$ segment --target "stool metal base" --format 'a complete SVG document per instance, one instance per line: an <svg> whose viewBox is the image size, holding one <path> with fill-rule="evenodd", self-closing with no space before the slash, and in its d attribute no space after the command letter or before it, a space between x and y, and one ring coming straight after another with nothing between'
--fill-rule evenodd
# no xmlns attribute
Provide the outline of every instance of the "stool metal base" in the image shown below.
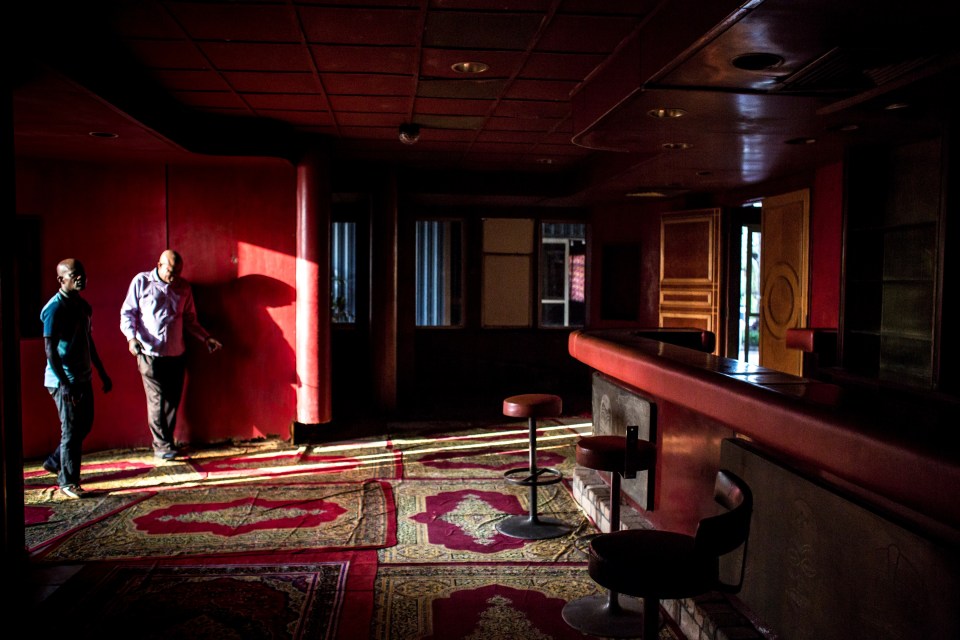
<svg viewBox="0 0 960 640"><path fill-rule="evenodd" d="M596 595L581 598L567 603L562 610L562 617L568 625L588 635L615 638L644 637L644 608L642 602L631 598L614 599L612 603L609 595ZM656 640L655 636L648 640Z"/></svg>
<svg viewBox="0 0 960 640"><path fill-rule="evenodd" d="M531 471L529 467L511 469L503 473L503 476L509 483L526 486L544 486L556 483L562 481L562 473L556 469L550 468L535 468Z"/></svg>
<svg viewBox="0 0 960 640"><path fill-rule="evenodd" d="M573 526L555 518L524 515L517 515L504 519L496 524L497 531L510 537L533 540L549 539L565 535L572 531Z"/></svg>

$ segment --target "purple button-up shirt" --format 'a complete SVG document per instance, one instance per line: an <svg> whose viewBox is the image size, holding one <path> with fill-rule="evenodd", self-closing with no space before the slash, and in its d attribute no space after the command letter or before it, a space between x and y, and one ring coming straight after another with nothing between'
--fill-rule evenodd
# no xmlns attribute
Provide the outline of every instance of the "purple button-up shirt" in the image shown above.
<svg viewBox="0 0 960 640"><path fill-rule="evenodd" d="M143 346L143 353L152 356L178 356L185 352L184 331L204 341L210 336L199 323L189 282L179 278L171 285L160 279L156 269L139 273L132 281L122 305L120 317L120 328L127 341L136 338Z"/></svg>

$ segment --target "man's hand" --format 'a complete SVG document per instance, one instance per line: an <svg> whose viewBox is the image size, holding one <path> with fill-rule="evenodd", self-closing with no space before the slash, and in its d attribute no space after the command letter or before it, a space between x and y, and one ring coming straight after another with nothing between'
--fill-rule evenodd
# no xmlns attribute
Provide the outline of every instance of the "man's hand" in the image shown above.
<svg viewBox="0 0 960 640"><path fill-rule="evenodd" d="M109 393L112 389L112 380L105 373L101 373L100 376L102 384L102 391L105 393Z"/></svg>
<svg viewBox="0 0 960 640"><path fill-rule="evenodd" d="M212 337L208 337L205 341L207 348L209 353L212 353L222 348L223 345L216 339Z"/></svg>
<svg viewBox="0 0 960 640"><path fill-rule="evenodd" d="M135 356L141 355L142 351L142 345L137 339L133 338L128 341L128 348L131 354Z"/></svg>

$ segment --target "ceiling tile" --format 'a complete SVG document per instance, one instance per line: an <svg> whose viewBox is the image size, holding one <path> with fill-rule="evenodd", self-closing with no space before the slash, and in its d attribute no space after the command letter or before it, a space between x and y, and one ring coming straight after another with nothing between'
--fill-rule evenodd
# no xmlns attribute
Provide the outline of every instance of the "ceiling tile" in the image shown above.
<svg viewBox="0 0 960 640"><path fill-rule="evenodd" d="M435 9L459 10L502 11L514 12L535 11L547 11L553 0L430 0L430 8Z"/></svg>
<svg viewBox="0 0 960 640"><path fill-rule="evenodd" d="M439 115L419 114L414 117L414 122L425 127L440 129L478 130L483 124L486 118L475 116Z"/></svg>
<svg viewBox="0 0 960 640"><path fill-rule="evenodd" d="M417 51L412 47L370 47L347 45L311 45L310 48L313 53L317 68L321 72L385 73L390 74L408 74L413 75L416 71Z"/></svg>
<svg viewBox="0 0 960 640"><path fill-rule="evenodd" d="M537 131L544 132L551 131L555 125L560 121L556 119L536 118L521 119L513 118L494 118L487 119L486 128L490 130L505 131Z"/></svg>
<svg viewBox="0 0 960 640"><path fill-rule="evenodd" d="M224 70L247 71L295 71L308 72L312 70L309 51L299 44L284 44L218 43L206 42L199 45L204 53L217 68Z"/></svg>
<svg viewBox="0 0 960 640"><path fill-rule="evenodd" d="M495 103L492 99L484 100L432 98L418 97L415 104L415 112L419 114L453 114L475 116L484 116L488 114Z"/></svg>
<svg viewBox="0 0 960 640"><path fill-rule="evenodd" d="M111 21L114 28L125 34L127 37L159 39L182 39L185 35L183 30L159 2L127 2L117 5L117 10Z"/></svg>
<svg viewBox="0 0 960 640"><path fill-rule="evenodd" d="M314 94L268 94L246 93L241 96L252 108L259 110L312 110L319 111L327 109L327 103L322 95Z"/></svg>
<svg viewBox="0 0 960 640"><path fill-rule="evenodd" d="M327 7L300 6L299 9L307 41L313 44L362 44L379 46L414 45L420 41L420 14L418 10Z"/></svg>
<svg viewBox="0 0 960 640"><path fill-rule="evenodd" d="M431 11L427 16L423 40L424 46L442 48L491 49L525 51L530 45L534 35L540 25L542 16L538 14L506 13L442 12Z"/></svg>
<svg viewBox="0 0 960 640"><path fill-rule="evenodd" d="M569 101L571 91L577 86L577 82L567 81L548 81L516 79L507 90L505 96L509 98L518 99L555 101Z"/></svg>
<svg viewBox="0 0 960 640"><path fill-rule="evenodd" d="M338 112L336 115L336 120L341 127L392 127L395 131L405 119L405 114L395 113L348 113Z"/></svg>
<svg viewBox="0 0 960 640"><path fill-rule="evenodd" d="M640 19L633 17L607 16L557 15L548 27L535 48L539 51L595 53L611 53L621 41L639 25Z"/></svg>
<svg viewBox="0 0 960 640"><path fill-rule="evenodd" d="M419 81L417 88L417 97L477 99L489 99L498 97L506 85L506 80L462 80L428 79Z"/></svg>
<svg viewBox="0 0 960 640"><path fill-rule="evenodd" d="M259 112L260 115L285 122L298 127L314 127L318 128L322 127L327 128L331 127L333 123L333 119L330 113L326 111L296 111L274 110L265 110Z"/></svg>
<svg viewBox="0 0 960 640"><path fill-rule="evenodd" d="M225 78L236 91L241 92L274 93L321 93L321 87L315 76L311 73L299 72L280 73L276 72L238 72L228 71L223 74Z"/></svg>
<svg viewBox="0 0 960 640"><path fill-rule="evenodd" d="M364 112L397 113L406 114L409 110L411 102L410 98L397 96L351 96L329 95L328 99L332 107L338 112Z"/></svg>
<svg viewBox="0 0 960 640"><path fill-rule="evenodd" d="M261 42L299 42L301 38L295 15L288 5L246 4L232 2L224 4L202 3L172 2L165 4L193 39L206 40Z"/></svg>
<svg viewBox="0 0 960 640"><path fill-rule="evenodd" d="M370 74L332 74L326 73L321 76L328 95L387 95L402 96L411 94L415 82L413 76L380 75Z"/></svg>
<svg viewBox="0 0 960 640"><path fill-rule="evenodd" d="M516 117L520 118L543 117L555 119L567 116L570 112L570 104L566 102L544 101L512 100L503 100L497 106L494 115L500 117Z"/></svg>

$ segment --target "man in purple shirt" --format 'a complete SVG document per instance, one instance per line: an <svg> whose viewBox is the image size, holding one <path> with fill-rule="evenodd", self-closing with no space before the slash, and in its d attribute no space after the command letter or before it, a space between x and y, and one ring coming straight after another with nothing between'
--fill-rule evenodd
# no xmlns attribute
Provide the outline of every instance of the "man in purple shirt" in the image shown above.
<svg viewBox="0 0 960 640"><path fill-rule="evenodd" d="M211 353L221 348L222 344L208 333L198 321L191 288L188 282L182 278L183 260L177 252L168 249L162 253L156 269L140 273L133 278L122 306L120 328L127 340L130 353L137 358L139 371L142 377L147 403L148 425L152 434L154 457L172 461L179 454L174 437L178 407L181 399L185 373L185 332L204 342Z"/></svg>
<svg viewBox="0 0 960 640"><path fill-rule="evenodd" d="M86 271L78 259L64 259L57 266L57 279L61 289L44 305L40 315L43 326L44 345L47 361L44 377L44 384L55 402L61 423L61 439L59 447L45 459L42 465L45 470L58 476L58 484L63 495L69 498L81 498L85 492L80 483L82 444L93 424L94 408L92 385L92 368L96 367L105 393L111 391L112 383L97 353L91 332L92 307L79 295L86 285Z"/></svg>

